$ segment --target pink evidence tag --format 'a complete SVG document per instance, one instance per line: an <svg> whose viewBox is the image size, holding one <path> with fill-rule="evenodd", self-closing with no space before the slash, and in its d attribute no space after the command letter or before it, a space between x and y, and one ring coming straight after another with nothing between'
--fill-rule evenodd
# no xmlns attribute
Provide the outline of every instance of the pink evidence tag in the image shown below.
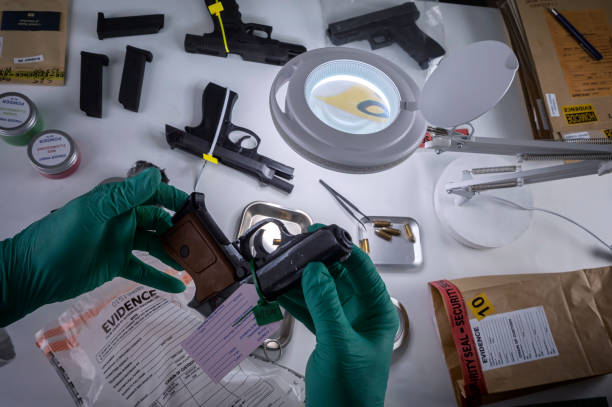
<svg viewBox="0 0 612 407"><path fill-rule="evenodd" d="M262 326L257 325L252 309L257 305L259 298L254 285L250 284L243 284L220 306L182 343L182 347L196 362L200 367L215 383L219 383L223 378L269 337L279 329L281 321Z"/></svg>

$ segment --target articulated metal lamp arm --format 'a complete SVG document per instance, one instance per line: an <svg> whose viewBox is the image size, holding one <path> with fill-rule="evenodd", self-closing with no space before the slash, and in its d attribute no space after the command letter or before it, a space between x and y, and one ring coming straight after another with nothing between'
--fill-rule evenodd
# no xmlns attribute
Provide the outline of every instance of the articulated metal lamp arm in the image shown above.
<svg viewBox="0 0 612 407"><path fill-rule="evenodd" d="M563 159L572 159L567 157L572 156L583 157L575 159L591 159L612 160L612 140L604 139L592 139L568 141L519 140L503 138L495 138L460 136L437 136L425 143L425 148L441 152L448 151L516 156L527 160L531 157L541 160L546 159L554 160Z"/></svg>
<svg viewBox="0 0 612 407"><path fill-rule="evenodd" d="M461 136L437 136L425 144L425 148L434 150L439 153L447 151L516 156L519 161L539 160L582 160L581 162L554 166L522 171L519 166L510 166L476 169L466 169L463 181L445 184L447 192L457 194L469 199L477 192L486 190L520 186L526 184L597 174L602 175L612 172L612 141L605 139L592 139L563 142L531 140L514 140L510 139Z"/></svg>

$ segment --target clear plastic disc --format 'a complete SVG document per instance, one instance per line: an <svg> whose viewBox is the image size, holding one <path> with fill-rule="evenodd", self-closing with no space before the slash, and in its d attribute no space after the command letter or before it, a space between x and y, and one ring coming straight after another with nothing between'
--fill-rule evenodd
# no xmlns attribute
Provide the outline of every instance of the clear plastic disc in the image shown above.
<svg viewBox="0 0 612 407"><path fill-rule="evenodd" d="M396 86L388 76L376 67L362 62L344 59L326 62L312 70L305 82L305 95L308 106L317 118L334 129L351 134L366 134L375 133L385 129L396 119L400 111L400 94Z"/></svg>

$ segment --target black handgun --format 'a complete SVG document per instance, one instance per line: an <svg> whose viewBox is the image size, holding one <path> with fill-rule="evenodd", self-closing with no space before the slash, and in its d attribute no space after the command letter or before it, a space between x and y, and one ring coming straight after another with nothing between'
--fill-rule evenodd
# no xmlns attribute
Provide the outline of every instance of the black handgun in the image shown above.
<svg viewBox="0 0 612 407"><path fill-rule="evenodd" d="M194 192L172 219L174 226L161 237L165 249L187 272L193 278L196 288L195 296L189 305L205 316L209 315L231 295L242 284L253 283L253 276L250 270L252 262L261 292L267 300L274 300L291 288L299 285L304 267L310 262L319 261L329 266L335 262L346 260L352 251L351 237L345 230L335 225L326 226L314 231L291 236L282 222L276 219L265 219L255 224L236 241L230 242L219 228L206 208L203 194ZM264 225L275 223L281 233L276 249L271 252L266 251L263 244Z"/></svg>
<svg viewBox="0 0 612 407"><path fill-rule="evenodd" d="M217 134L217 140L213 153L220 163L255 177L265 184L273 186L287 193L292 191L293 185L287 181L293 178L293 168L257 153L261 139L251 130L235 125L231 122L231 113L238 96L235 92L210 82L204 90L202 104L203 118L201 124L196 127L185 127L185 132L166 124L166 139L171 148L178 148L193 154L201 158L203 154L208 154Z"/></svg>
<svg viewBox="0 0 612 407"><path fill-rule="evenodd" d="M220 15L223 23L223 31L218 18L213 15L214 29L212 33L201 35L186 34L184 45L186 52L204 54L222 57L227 57L228 53L226 50L223 38L224 31L227 42L229 53L240 55L244 60L277 65L283 65L296 56L306 51L305 47L301 45L282 42L271 38L272 26L242 22L239 7L235 0L222 0L223 10ZM205 0L207 7L213 5L217 0ZM257 32L263 33L266 37L258 36Z"/></svg>
<svg viewBox="0 0 612 407"><path fill-rule="evenodd" d="M333 45L342 45L350 42L367 39L370 43L371 49L375 50L396 43L404 49L419 65L423 69L427 69L431 60L445 54L444 49L437 42L420 30L416 24L420 14L415 4L410 1L401 5L333 23L328 26L327 33Z"/></svg>

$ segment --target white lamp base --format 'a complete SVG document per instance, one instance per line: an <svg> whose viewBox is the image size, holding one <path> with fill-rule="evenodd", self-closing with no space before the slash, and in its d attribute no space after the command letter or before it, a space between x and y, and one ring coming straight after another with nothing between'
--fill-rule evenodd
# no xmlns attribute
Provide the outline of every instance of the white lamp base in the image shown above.
<svg viewBox="0 0 612 407"><path fill-rule="evenodd" d="M445 187L446 183L462 181L463 171L475 168L515 165L516 161L508 157L479 155L474 157L463 157L452 162L447 166L439 178L434 191L434 207L437 215L441 222L456 240L472 248L483 249L500 247L510 244L521 236L529 227L531 220L531 211L521 210L514 207L479 196L484 195L499 197L523 206L532 207L532 195L529 186L525 186L492 190L481 192L461 205L457 195L447 193Z"/></svg>

